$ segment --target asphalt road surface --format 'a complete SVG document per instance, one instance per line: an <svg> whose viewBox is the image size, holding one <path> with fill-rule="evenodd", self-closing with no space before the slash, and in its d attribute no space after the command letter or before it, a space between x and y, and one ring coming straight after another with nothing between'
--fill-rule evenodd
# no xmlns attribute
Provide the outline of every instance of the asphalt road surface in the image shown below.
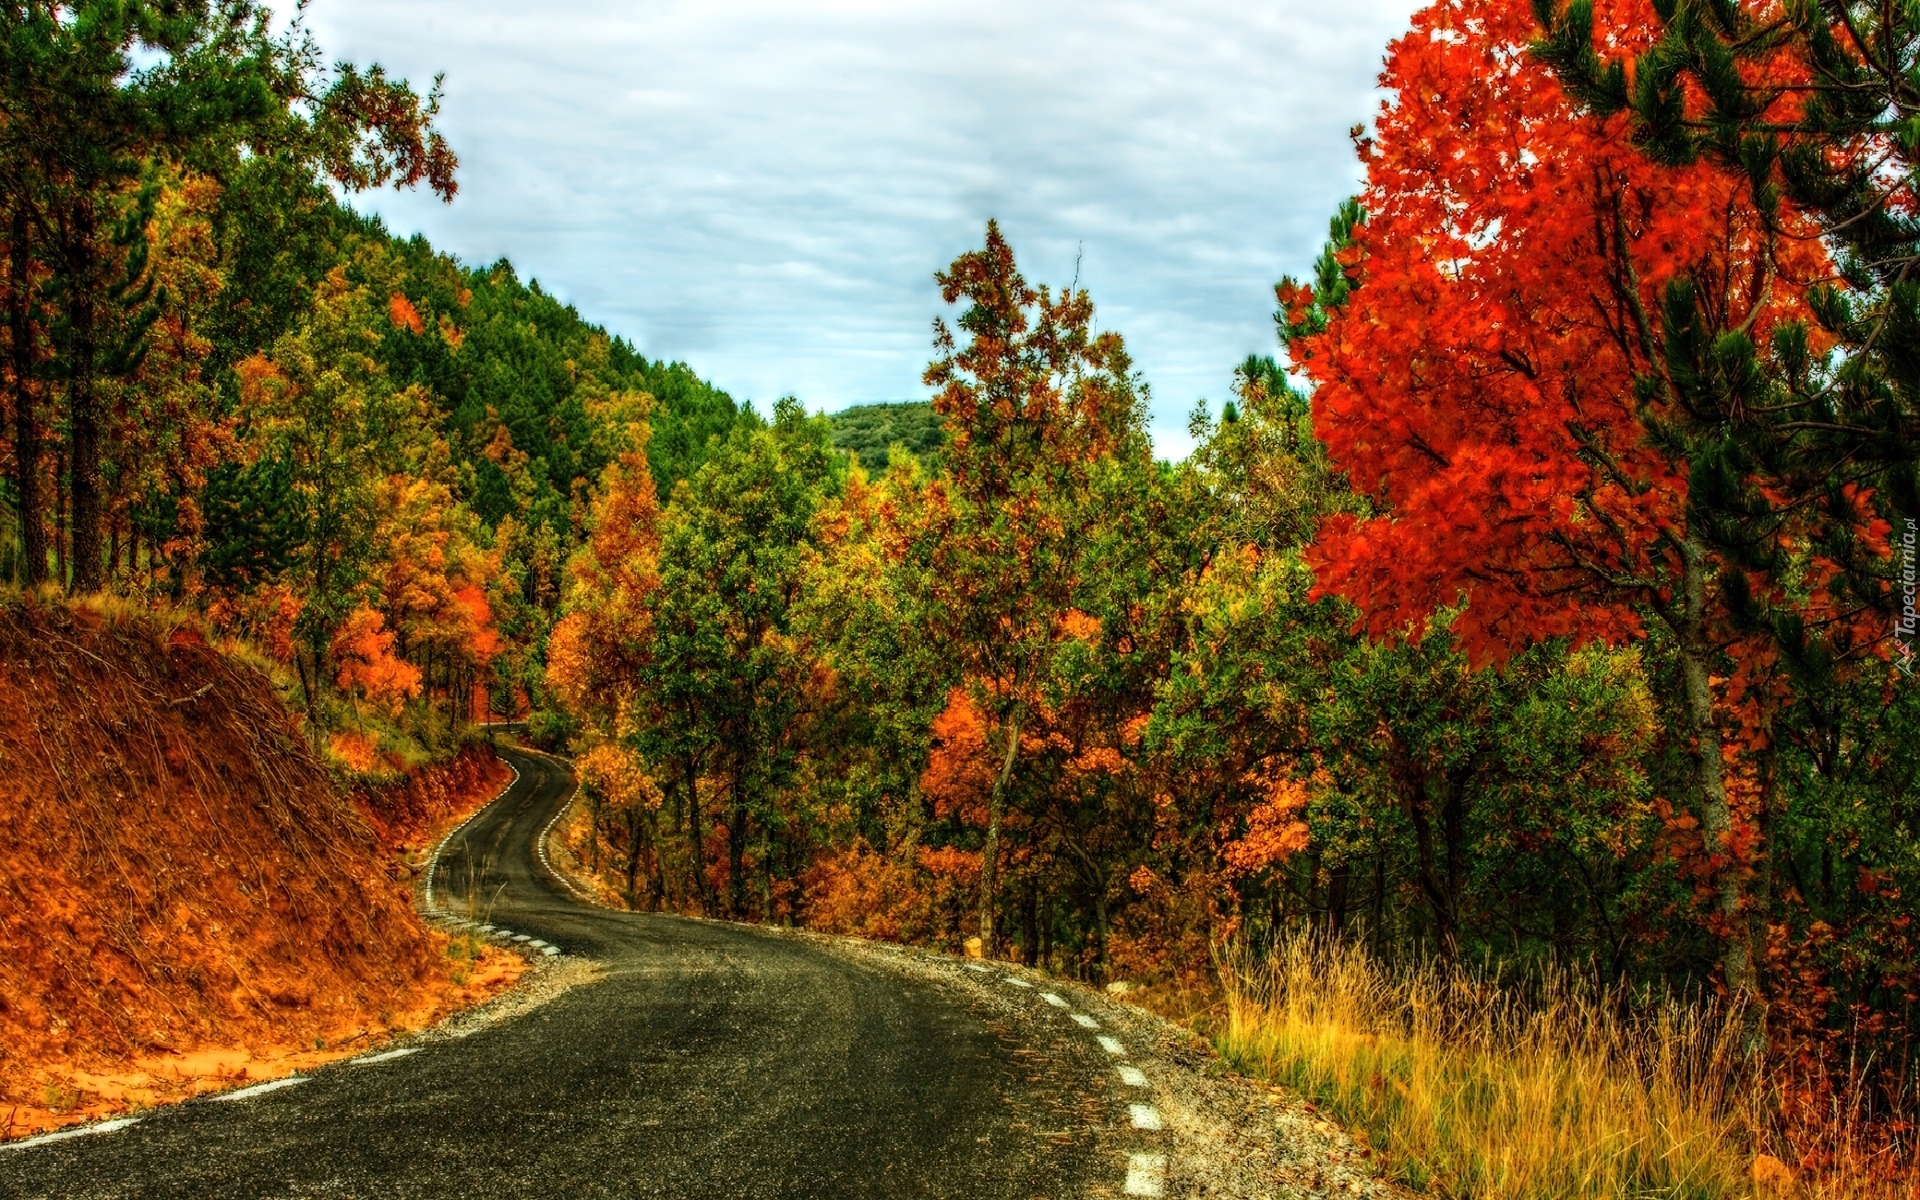
<svg viewBox="0 0 1920 1200"><path fill-rule="evenodd" d="M685 1200L826 1197L1063 1197L1119 1191L1100 1050L1078 1052L983 999L983 991L865 964L848 955L742 926L594 909L575 900L538 862L533 845L567 794L566 773L546 759L506 750L521 780L445 845L435 879L441 898L490 897L492 923L533 937L601 965L605 977L459 1040L422 1038L413 1054L322 1068L299 1083L237 1100L202 1099L150 1112L124 1129L0 1152L0 1197L673 1197Z"/></svg>

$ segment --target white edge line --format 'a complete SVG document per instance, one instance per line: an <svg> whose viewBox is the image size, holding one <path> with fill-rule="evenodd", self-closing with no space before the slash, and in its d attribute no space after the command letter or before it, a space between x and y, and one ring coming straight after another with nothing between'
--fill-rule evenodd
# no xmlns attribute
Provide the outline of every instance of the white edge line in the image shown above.
<svg viewBox="0 0 1920 1200"><path fill-rule="evenodd" d="M28 1148L85 1136L113 1132L139 1123L140 1117L115 1118L78 1128L60 1130L17 1141L0 1144L0 1152Z"/></svg>
<svg viewBox="0 0 1920 1200"><path fill-rule="evenodd" d="M461 830L508 793L520 780L520 773L510 760L503 759L513 773L513 779L497 794L448 832L435 847L427 866L424 891L425 907L430 915L437 911L433 890L438 860L443 849Z"/></svg>
<svg viewBox="0 0 1920 1200"><path fill-rule="evenodd" d="M537 854L544 869L572 894L588 903L599 907L593 895L577 886L573 880L553 867L546 850L551 830L558 821L571 810L578 793L577 779L572 790L540 833L536 843Z"/></svg>
<svg viewBox="0 0 1920 1200"><path fill-rule="evenodd" d="M377 1064L414 1054L419 1052L418 1047L406 1047L366 1056L350 1060L349 1065L357 1066Z"/></svg>
<svg viewBox="0 0 1920 1200"><path fill-rule="evenodd" d="M308 1076L290 1076L249 1087L208 1097L211 1101L224 1102L246 1099L309 1081Z"/></svg>

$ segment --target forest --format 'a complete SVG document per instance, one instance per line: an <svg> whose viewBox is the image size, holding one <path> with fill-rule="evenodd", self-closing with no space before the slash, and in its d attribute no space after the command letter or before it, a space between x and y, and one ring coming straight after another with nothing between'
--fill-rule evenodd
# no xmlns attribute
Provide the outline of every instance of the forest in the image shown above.
<svg viewBox="0 0 1920 1200"><path fill-rule="evenodd" d="M924 381L933 402L814 416L790 397L763 414L584 320L504 262L474 268L354 211L352 194L393 184L456 197L456 155L437 131L438 92L343 64L240 1L217 6L9 4L0 69L6 333L0 576L47 602L102 593L182 612L266 664L342 777L374 777L452 749L489 715L574 758L583 802L574 848L611 903L931 945L1115 984L1206 1032L1235 1064L1304 1089L1372 1136L1386 1174L1446 1195L1880 1195L1916 1183L1920 698L1912 683L1920 438L1920 15L1858 0L1434 0L1386 51L1381 111L1352 135L1365 183L1334 215L1310 276L1277 283L1273 350L1233 366L1233 395L1194 407L1187 458L1158 459L1146 432L1150 386L1086 292L1028 280L1000 226L943 268ZM1592 1079L1519 1080L1526 1045ZM1541 1133L1523 1084L1566 1117Z"/></svg>

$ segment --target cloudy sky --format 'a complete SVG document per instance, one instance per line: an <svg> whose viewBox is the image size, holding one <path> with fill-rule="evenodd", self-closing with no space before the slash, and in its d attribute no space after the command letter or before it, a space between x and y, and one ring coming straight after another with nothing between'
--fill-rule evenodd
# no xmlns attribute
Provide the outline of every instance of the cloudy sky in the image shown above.
<svg viewBox="0 0 1920 1200"><path fill-rule="evenodd" d="M462 159L460 197L449 207L422 196L385 194L356 202L474 264L509 257L521 271L653 357L677 359L763 410L782 393L829 411L857 403L921 398L931 319L943 310L931 275L999 218L1031 279L1061 284L1078 269L1105 326L1123 332L1154 391L1154 438L1163 455L1185 454L1185 418L1197 398L1223 399L1234 363L1250 352L1273 352L1271 283L1311 262L1332 209L1359 178L1346 131L1377 107L1376 77L1386 43L1405 27L1412 0L1123 3L1070 0L585 0L563 7L536 0L314 0L308 22L329 57L382 64L420 85L445 71L444 128Z"/></svg>

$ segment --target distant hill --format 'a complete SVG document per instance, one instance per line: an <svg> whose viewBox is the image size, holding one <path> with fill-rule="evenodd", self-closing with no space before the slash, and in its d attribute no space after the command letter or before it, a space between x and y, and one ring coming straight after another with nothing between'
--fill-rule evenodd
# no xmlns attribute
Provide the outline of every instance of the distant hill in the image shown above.
<svg viewBox="0 0 1920 1200"><path fill-rule="evenodd" d="M857 454L861 463L870 473L877 474L886 470L890 464L889 448L895 444L903 444L929 466L934 465L947 439L943 424L928 402L856 405L829 416L835 447Z"/></svg>

